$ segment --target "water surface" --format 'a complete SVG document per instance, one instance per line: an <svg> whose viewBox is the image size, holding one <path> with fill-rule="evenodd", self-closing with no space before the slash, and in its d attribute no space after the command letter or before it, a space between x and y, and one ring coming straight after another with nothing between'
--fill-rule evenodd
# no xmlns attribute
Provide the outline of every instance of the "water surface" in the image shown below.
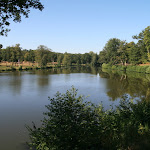
<svg viewBox="0 0 150 150"><path fill-rule="evenodd" d="M86 67L82 68L79 67L77 68L59 69L43 70L15 72L10 72L0 73L0 137L0 149L7 150L27 150L25 142L28 141L28 134L24 124L31 125L32 120L38 125L40 125L40 121L43 117L43 112L46 110L44 105L48 104L48 96L53 97L56 92L59 91L62 93L66 92L66 90L70 89L72 85L78 89L78 93L86 96L90 95L87 100L97 104L103 102L104 108L106 109L110 108L110 105L113 104L117 105L121 96L127 94L134 98L144 98L148 100L150 96L150 88L149 75L135 74L114 73L104 70L103 69L103 73L100 68L90 68Z"/></svg>

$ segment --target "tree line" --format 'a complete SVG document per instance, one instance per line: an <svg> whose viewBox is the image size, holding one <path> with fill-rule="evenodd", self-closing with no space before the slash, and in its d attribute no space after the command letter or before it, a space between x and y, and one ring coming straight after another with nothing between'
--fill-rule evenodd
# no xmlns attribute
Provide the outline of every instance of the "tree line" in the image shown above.
<svg viewBox="0 0 150 150"><path fill-rule="evenodd" d="M112 65L119 64L126 65L127 63L130 64L134 65L144 63L146 63L150 61L150 26L149 26L143 30L137 35L133 36L133 39L137 41L136 43L134 42L133 41L128 43L128 42L115 38L110 39L106 44L102 51L100 52L99 57L99 63L108 63Z"/></svg>
<svg viewBox="0 0 150 150"><path fill-rule="evenodd" d="M20 48L20 44L16 44L15 46L9 46L4 49L3 49L1 44L0 46L0 61L17 62L28 61L33 62L37 62L39 66L43 67L47 65L47 63L53 62L57 62L57 66L62 64L66 66L72 65L74 64L79 65L83 64L95 66L99 66L104 63L108 63L111 65L120 64L124 65L131 64L133 65L146 63L150 61L150 26L146 28L141 32L137 35L133 36L133 39L138 41L136 43L132 41L133 42L129 42L123 41L117 38L113 38L109 39L107 43L105 45L102 51L98 54L91 51L89 53L79 54L81 53L76 54L68 53L60 53L54 52L49 48L43 45L41 45L35 50L30 49L30 50Z"/></svg>
<svg viewBox="0 0 150 150"><path fill-rule="evenodd" d="M47 65L47 63L57 62L56 64L60 66L62 64L66 66L73 65L73 64L78 65L84 64L89 65L96 66L98 63L98 55L92 51L88 52L90 53L78 54L64 53L60 53L54 52L50 49L47 47L43 45L37 46L39 47L35 50L29 49L31 50L23 49L20 46L20 44L16 44L15 46L9 46L4 49L2 49L2 45L1 44L0 53L0 61L17 62L19 62L26 61L39 63L37 64L42 67Z"/></svg>
<svg viewBox="0 0 150 150"><path fill-rule="evenodd" d="M0 61L7 61L11 62L24 61L38 62L40 66L44 66L48 62L56 62L60 65L62 63L66 65L70 65L74 63L77 64L90 64L94 66L104 63L108 63L112 65L119 64L125 65L128 64L126 63L135 65L136 64L145 63L150 61L150 25L137 35L133 36L133 39L138 41L136 43L133 41L129 42L123 41L117 38L113 38L109 39L102 51L100 51L99 55L91 51L91 52L83 54L74 54L64 53L66 54L52 52L51 50L44 46L39 46L36 51L30 50L21 50L19 43L15 46L7 47L6 49L2 49L2 45L0 43ZM10 18L12 18L14 22L21 22L21 20L23 16L27 18L28 18L31 9L36 9L42 11L44 8L43 4L38 0L10 1L1 0L0 5L0 21L0 35L2 36L7 35L8 31L10 31L11 30L6 27L9 27L10 23Z"/></svg>

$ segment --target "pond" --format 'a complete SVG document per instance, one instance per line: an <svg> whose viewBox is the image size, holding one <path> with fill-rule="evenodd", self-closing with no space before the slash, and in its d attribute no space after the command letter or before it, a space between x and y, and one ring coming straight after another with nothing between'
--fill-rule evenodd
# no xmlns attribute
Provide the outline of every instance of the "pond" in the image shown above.
<svg viewBox="0 0 150 150"><path fill-rule="evenodd" d="M37 70L33 71L11 72L6 72L0 73L0 121L1 119L0 128L0 145L1 149L8 150L27 150L26 141L28 141L28 133L24 125L32 125L32 120L36 125L40 126L40 121L43 117L43 113L46 109L45 110L45 105L49 103L48 99L49 95L52 99L57 91L64 93L68 90L73 86L78 89L78 93L83 95L88 96L86 100L90 101L96 104L100 104L102 102L105 109L110 108L110 105L116 105L119 103L119 99L125 94L135 99L136 98L149 100L150 96L150 75L118 72L113 72L106 70L101 70L101 68L79 67L74 68L62 69Z"/></svg>

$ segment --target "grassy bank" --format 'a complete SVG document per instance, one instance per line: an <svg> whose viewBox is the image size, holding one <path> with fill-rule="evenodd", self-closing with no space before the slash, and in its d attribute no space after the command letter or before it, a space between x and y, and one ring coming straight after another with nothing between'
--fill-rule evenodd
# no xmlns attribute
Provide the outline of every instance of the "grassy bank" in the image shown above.
<svg viewBox="0 0 150 150"><path fill-rule="evenodd" d="M150 74L150 66L148 65L146 66L132 65L125 66L121 65L112 65L112 66L108 64L104 64L106 63L102 64L102 68L112 70L117 70L129 72L133 72L144 73Z"/></svg>
<svg viewBox="0 0 150 150"><path fill-rule="evenodd" d="M28 66L24 67L20 66L0 66L0 72L7 71L13 71L20 70L18 71L25 70L32 70L37 69L35 70L40 69L44 69L53 68L51 67L38 67ZM56 67L55 65L54 67Z"/></svg>
<svg viewBox="0 0 150 150"><path fill-rule="evenodd" d="M47 66L42 67L38 66L38 65L37 63L27 62L16 63L12 62L0 62L0 72L6 71L10 71L21 70L19 71L24 70L33 70L44 69L55 68L62 67L60 66L55 63L48 63Z"/></svg>
<svg viewBox="0 0 150 150"><path fill-rule="evenodd" d="M11 71L20 70L18 71L25 70L34 70L43 69L58 68L63 67L67 68L71 66L71 67L76 66L86 66L86 65L82 64L81 65L73 64L69 66L66 66L62 64L60 65L57 64L57 62L48 63L46 66L42 67L38 66L38 63L26 62L17 63L11 62L0 62L0 72L7 71ZM88 66L89 66L88 64L87 67Z"/></svg>

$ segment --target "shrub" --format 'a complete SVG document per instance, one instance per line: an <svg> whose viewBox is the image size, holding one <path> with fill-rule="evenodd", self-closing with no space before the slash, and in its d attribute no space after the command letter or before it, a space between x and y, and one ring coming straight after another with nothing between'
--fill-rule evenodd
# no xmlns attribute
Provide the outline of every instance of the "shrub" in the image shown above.
<svg viewBox="0 0 150 150"><path fill-rule="evenodd" d="M46 66L43 66L39 69L47 69Z"/></svg>
<svg viewBox="0 0 150 150"><path fill-rule="evenodd" d="M146 73L146 68L147 70L148 66L137 66L137 70L136 68L137 72L142 73Z"/></svg>
<svg viewBox="0 0 150 150"><path fill-rule="evenodd" d="M102 68L109 69L111 69L111 65L103 63L102 66Z"/></svg>
<svg viewBox="0 0 150 150"><path fill-rule="evenodd" d="M33 128L27 127L30 135L31 143L29 143L31 149L34 148L37 150L98 150L102 149L115 150L121 150L130 149L134 150L139 149L150 149L150 103L144 101L133 103L126 95L120 100L120 104L114 109L104 111L102 106L95 105L91 103L85 102L83 96L77 96L77 90L73 88L71 90L66 92L65 94L57 93L54 98L50 99L50 104L46 106L48 112L44 113L46 116L42 121L42 126L38 129L33 123Z"/></svg>
<svg viewBox="0 0 150 150"><path fill-rule="evenodd" d="M115 65L111 66L112 65L103 63L102 66L103 69L110 69L115 70L126 71L126 66L119 65Z"/></svg>
<svg viewBox="0 0 150 150"><path fill-rule="evenodd" d="M13 66L11 66L11 70L14 71L17 69Z"/></svg>
<svg viewBox="0 0 150 150"><path fill-rule="evenodd" d="M35 69L38 70L39 69L36 65Z"/></svg>
<svg viewBox="0 0 150 150"><path fill-rule="evenodd" d="M127 66L126 72L127 71L133 72L146 73L146 71L149 66Z"/></svg>
<svg viewBox="0 0 150 150"><path fill-rule="evenodd" d="M19 70L22 70L22 66L21 67L20 65Z"/></svg>
<svg viewBox="0 0 150 150"><path fill-rule="evenodd" d="M127 66L126 71L136 72L136 66Z"/></svg>
<svg viewBox="0 0 150 150"><path fill-rule="evenodd" d="M112 68L112 70L116 70L117 68L118 67L114 65L110 68Z"/></svg>
<svg viewBox="0 0 150 150"><path fill-rule="evenodd" d="M118 65L117 69L122 71L126 71L126 66Z"/></svg>
<svg viewBox="0 0 150 150"><path fill-rule="evenodd" d="M35 128L35 126L32 130L30 127L27 127L30 133L31 142L30 144L31 148L33 146L38 150L47 150L51 149L56 150L79 150L83 149L83 150L95 148L95 150L101 149L100 148L101 143L100 140L100 136L98 124L99 124L99 118L95 110L95 106L92 104L88 102L83 102L84 98L81 96L77 97L76 89L72 88L72 90L68 91L64 94L62 94L58 92L55 96L56 97L48 100L50 100L50 104L45 107L49 110L45 113L46 117L42 122L42 124L43 124L41 128Z"/></svg>
<svg viewBox="0 0 150 150"><path fill-rule="evenodd" d="M112 127L113 129L115 128L116 130L116 134L114 131L112 138L113 136L114 142L113 140L113 145L115 145L115 148L120 149L120 148L125 149L127 149L127 147L130 147L130 149L136 149L136 147L141 147L137 149L144 149L143 145L147 138L148 140L150 137L149 132L150 134L149 126L150 128L150 119L149 121L150 113L150 103L145 102L147 101L139 102L138 102L135 104L128 99L126 98L122 98L124 99L120 101L120 104L115 111L111 114L115 119L114 123L116 127ZM150 145L145 143L146 146L147 144L150 149Z"/></svg>
<svg viewBox="0 0 150 150"><path fill-rule="evenodd" d="M146 70L146 73L150 74L150 66L148 66Z"/></svg>

